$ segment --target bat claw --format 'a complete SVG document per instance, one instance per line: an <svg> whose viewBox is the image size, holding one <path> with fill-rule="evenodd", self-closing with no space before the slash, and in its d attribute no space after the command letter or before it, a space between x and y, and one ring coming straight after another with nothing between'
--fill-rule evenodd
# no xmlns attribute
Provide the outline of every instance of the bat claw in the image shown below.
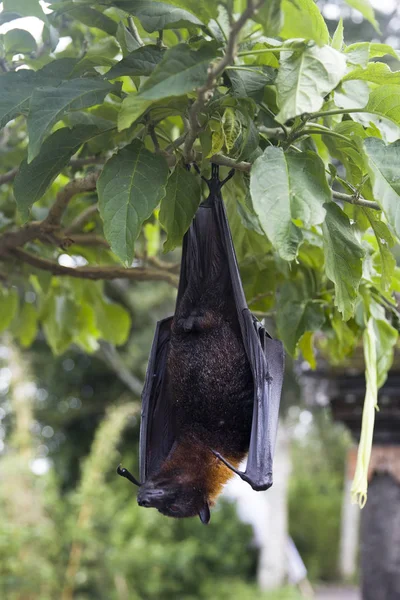
<svg viewBox="0 0 400 600"><path fill-rule="evenodd" d="M125 468L124 469L120 463L117 469L117 474L128 479L132 483L137 486L141 487L141 483Z"/></svg>

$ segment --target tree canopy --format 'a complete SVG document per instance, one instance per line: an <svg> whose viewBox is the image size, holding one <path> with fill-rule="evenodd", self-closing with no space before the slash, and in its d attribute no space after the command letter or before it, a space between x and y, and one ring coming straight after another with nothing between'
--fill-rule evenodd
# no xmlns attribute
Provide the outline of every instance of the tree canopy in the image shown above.
<svg viewBox="0 0 400 600"><path fill-rule="evenodd" d="M398 335L398 313L393 293L400 290L400 272L393 252L400 234L398 163L400 159L400 78L398 53L387 43L361 41L346 46L342 20L332 36L319 10L312 0L229 0L225 2L181 0L62 1L50 4L46 15L36 0L17 2L4 0L1 25L23 16L35 16L44 23L39 42L27 30L15 28L0 36L0 147L1 157L0 192L0 331L8 330L23 347L30 347L40 328L55 355L64 353L73 343L91 354L103 339L117 346L125 343L131 331L131 319L125 308L104 292L104 281L121 278L133 281L162 281L177 286L178 247L206 190L194 167L206 176L213 161L224 171L235 168L235 175L225 188L226 205L249 306L260 317L273 317L277 332L291 356L300 352L313 369L316 365L315 348L332 363L345 360L360 343L364 344L367 390L360 459L354 491L365 495L366 473L378 389L386 378ZM378 25L368 1L349 0L378 31Z"/></svg>

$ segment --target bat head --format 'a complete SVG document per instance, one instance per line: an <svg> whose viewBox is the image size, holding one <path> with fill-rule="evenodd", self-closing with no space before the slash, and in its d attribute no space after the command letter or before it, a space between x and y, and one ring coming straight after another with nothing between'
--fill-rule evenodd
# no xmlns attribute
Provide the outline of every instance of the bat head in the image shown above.
<svg viewBox="0 0 400 600"><path fill-rule="evenodd" d="M138 505L145 507L151 507L155 508L161 513L167 516L178 518L192 517L198 515L203 524L208 524L210 517L210 511L206 496L200 489L191 485L183 483L171 477L167 478L163 477L158 479L148 480L140 487L138 495Z"/></svg>

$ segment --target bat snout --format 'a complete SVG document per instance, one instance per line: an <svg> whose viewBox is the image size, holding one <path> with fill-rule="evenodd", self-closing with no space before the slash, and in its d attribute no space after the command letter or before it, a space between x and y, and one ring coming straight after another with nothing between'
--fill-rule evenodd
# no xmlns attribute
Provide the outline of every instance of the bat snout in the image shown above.
<svg viewBox="0 0 400 600"><path fill-rule="evenodd" d="M138 502L139 506L146 507L157 507L162 501L165 494L164 490L160 489L144 489L139 491L138 498Z"/></svg>

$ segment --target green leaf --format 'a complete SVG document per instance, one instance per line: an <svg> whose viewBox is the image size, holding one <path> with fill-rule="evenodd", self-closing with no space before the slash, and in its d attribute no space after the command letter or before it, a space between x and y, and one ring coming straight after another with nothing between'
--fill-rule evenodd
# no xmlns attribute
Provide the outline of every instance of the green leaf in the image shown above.
<svg viewBox="0 0 400 600"><path fill-rule="evenodd" d="M283 124L289 119L301 114L320 110L324 101L324 97L338 85L346 70L346 62L343 55L329 46L319 47L315 45L309 45L303 50L296 50L292 52L284 53L281 57L281 65L276 82L277 92L277 101L280 111L275 119Z"/></svg>
<svg viewBox="0 0 400 600"><path fill-rule="evenodd" d="M140 95L143 99L150 100L155 100L172 96L178 96L190 92L204 84L207 78L207 73L210 62L216 57L216 48L214 43L206 43L196 51L191 49L187 44L179 44L168 50L161 61L151 75L140 89Z"/></svg>
<svg viewBox="0 0 400 600"><path fill-rule="evenodd" d="M242 128L240 120L236 118L235 111L231 108L227 108L224 112L221 122L225 141L225 145L228 153L231 151L242 132Z"/></svg>
<svg viewBox="0 0 400 600"><path fill-rule="evenodd" d="M282 286L279 298L279 308L277 318L277 325L279 333L279 337L283 342L288 353L294 357L297 345L302 336L308 331L316 331L320 329L323 324L325 319L324 312L322 305L307 298L303 298L297 286L294 283L288 282Z"/></svg>
<svg viewBox="0 0 400 600"><path fill-rule="evenodd" d="M324 166L322 161L314 152L306 152L302 153L290 152L284 153L282 149L274 147L267 147L263 154L254 163L251 172L250 187L253 206L264 231L283 259L292 260L296 257L298 248L302 238L301 230L293 223L294 219L301 220L306 228L321 223L325 215L324 203L330 200L331 194L326 178Z"/></svg>
<svg viewBox="0 0 400 600"><path fill-rule="evenodd" d="M143 231L146 242L146 257L153 257L158 255L160 248L160 226L159 222L152 223L148 222L143 226Z"/></svg>
<svg viewBox="0 0 400 600"><path fill-rule="evenodd" d="M82 125L73 129L65 128L60 129L46 139L37 157L29 164L24 160L21 164L14 182L14 193L18 208L24 221L28 219L30 209L33 203L40 199L57 176L68 163L72 155L76 153L82 144L93 137L104 132L106 128L102 129L94 125Z"/></svg>
<svg viewBox="0 0 400 600"><path fill-rule="evenodd" d="M133 76L148 76L152 74L155 68L160 63L166 51L155 45L146 45L135 50L112 67L106 74L107 79L112 79L126 75Z"/></svg>
<svg viewBox="0 0 400 600"><path fill-rule="evenodd" d="M99 179L97 186L99 197L99 209L104 225L105 236L115 254L127 265L131 264L134 254L134 243L139 234L142 223L149 217L165 194L165 187L168 175L168 167L164 158L148 151L140 141L136 140L111 158L106 164Z"/></svg>
<svg viewBox="0 0 400 600"><path fill-rule="evenodd" d="M221 151L224 145L224 136L222 128L222 124L219 122L215 125L215 129L212 132L211 145L211 149L209 153L205 158L211 158L215 154Z"/></svg>
<svg viewBox="0 0 400 600"><path fill-rule="evenodd" d="M346 322L353 315L362 273L362 260L365 253L358 240L347 216L334 202L325 204L326 216L323 226L323 238L325 258L325 267L326 275L335 284L335 304Z"/></svg>
<svg viewBox="0 0 400 600"><path fill-rule="evenodd" d="M30 17L28 16L36 17L43 21L43 22L47 23L47 17L44 12L40 4L37 0L3 0L3 12L5 13L9 12L16 13L22 17Z"/></svg>
<svg viewBox="0 0 400 600"><path fill-rule="evenodd" d="M377 372L377 383L379 389L386 381L388 372L393 362L394 347L398 338L398 332L386 319L384 315L384 311L382 311L382 319L374 319L374 328L376 339L376 348L377 362L376 366Z"/></svg>
<svg viewBox="0 0 400 600"><path fill-rule="evenodd" d="M197 0L160 0L162 3L174 6L185 10L190 12L198 17L206 24L209 20L218 16L218 3L215 2L215 0L203 0L200 2Z"/></svg>
<svg viewBox="0 0 400 600"><path fill-rule="evenodd" d="M261 102L263 98L264 89L266 85L274 84L277 74L276 70L269 67L264 67L264 72L258 71L253 72L233 69L229 69L226 73L232 85L232 94L234 97L245 98L249 97L254 99L257 102Z"/></svg>
<svg viewBox="0 0 400 600"><path fill-rule="evenodd" d="M173 250L176 246L181 244L184 235L188 229L192 221L201 200L201 193L198 178L193 174L181 166L177 166L168 181L165 195L161 202L159 217L160 223L169 236L164 244L164 253Z"/></svg>
<svg viewBox="0 0 400 600"><path fill-rule="evenodd" d="M131 326L131 320L128 312L123 307L116 304L103 301L100 307L99 302L96 307L96 322L100 332L100 336L105 340L117 346L124 345L128 338Z"/></svg>
<svg viewBox="0 0 400 600"><path fill-rule="evenodd" d="M25 348L30 347L35 340L38 332L38 316L36 308L33 304L25 303L24 304L16 320L16 326L14 330L14 334L21 345Z"/></svg>
<svg viewBox="0 0 400 600"><path fill-rule="evenodd" d="M370 93L370 89L367 82L363 81L355 80L353 81L343 81L339 87L334 91L334 103L340 108L345 108L350 109L357 108L364 108L368 102Z"/></svg>
<svg viewBox="0 0 400 600"><path fill-rule="evenodd" d="M282 4L282 8L284 16L284 24L280 33L281 37L288 39L291 38L301 38L313 40L319 45L322 46L329 43L329 31L317 5L311 0L283 0Z"/></svg>
<svg viewBox="0 0 400 600"><path fill-rule="evenodd" d="M139 94L135 94L133 93L124 99L122 103L120 112L118 116L118 130L121 131L131 126L135 121L141 117L146 110L152 105L152 101L143 99Z"/></svg>
<svg viewBox="0 0 400 600"><path fill-rule="evenodd" d="M118 25L117 29L116 38L120 46L124 57L135 50L141 47L141 45L122 21Z"/></svg>
<svg viewBox="0 0 400 600"><path fill-rule="evenodd" d="M283 20L283 14L281 8L281 0L269 0L263 3L254 16L254 20L263 26L264 35L272 37L278 36L282 28Z"/></svg>
<svg viewBox="0 0 400 600"><path fill-rule="evenodd" d="M357 10L362 14L364 18L370 22L378 33L380 33L379 26L378 22L376 21L374 11L369 1L370 0L344 0L348 5Z"/></svg>
<svg viewBox="0 0 400 600"><path fill-rule="evenodd" d="M397 59L399 58L397 52L390 46L391 45L373 42L360 42L349 45L345 50L345 54L348 62L359 65L365 68L367 65L369 60L373 58L379 58L388 55L392 56Z"/></svg>
<svg viewBox="0 0 400 600"><path fill-rule="evenodd" d="M8 121L15 118L19 114L27 112L29 99L35 86L36 80L36 72L25 70L21 70L17 72L9 72L0 76L0 86L1 90L0 99L0 127L4 127Z"/></svg>
<svg viewBox="0 0 400 600"><path fill-rule="evenodd" d="M309 364L312 369L315 370L317 365L315 355L313 342L314 338L314 333L310 331L306 331L301 338L298 344L299 349L302 353L303 357Z"/></svg>
<svg viewBox="0 0 400 600"><path fill-rule="evenodd" d="M337 27L332 38L332 42L331 44L334 49L340 51L342 50L344 42L344 32L343 21L342 16L339 20Z"/></svg>
<svg viewBox="0 0 400 600"><path fill-rule="evenodd" d="M350 183L354 185L359 185L362 181L367 169L366 158L363 147L363 139L368 136L364 128L361 124L348 120L337 124L333 129L334 132L346 137L347 140L340 137L330 135L322 136L323 141L329 150L331 156L341 161L346 170L346 176Z"/></svg>
<svg viewBox="0 0 400 600"><path fill-rule="evenodd" d="M36 42L34 38L28 31L21 29L13 29L4 34L4 47L7 55L24 54L29 54L35 51L37 47Z"/></svg>
<svg viewBox="0 0 400 600"><path fill-rule="evenodd" d="M386 146L384 142L376 138L369 138L364 141L364 146L368 159L369 171L373 186L374 197L384 211L389 224L399 237L400 235L400 182L399 175L400 153L400 140Z"/></svg>
<svg viewBox="0 0 400 600"><path fill-rule="evenodd" d="M0 332L1 332L8 328L15 316L18 308L18 294L15 288L5 288L4 286L0 288Z"/></svg>
<svg viewBox="0 0 400 600"><path fill-rule="evenodd" d="M381 259L381 284L384 291L389 291L392 279L396 265L396 261L390 248L394 245L395 241L386 224L379 217L374 210L368 209L364 209L365 214L366 214L375 235L379 250Z"/></svg>
<svg viewBox="0 0 400 600"><path fill-rule="evenodd" d="M101 103L107 94L117 89L111 84L102 80L91 78L85 79L74 79L63 83L58 87L45 87L34 90L30 103L29 113L27 122L29 137L28 162L32 161L38 154L44 139L54 124L58 122L68 111L86 108Z"/></svg>
<svg viewBox="0 0 400 600"><path fill-rule="evenodd" d="M357 80L362 80L382 85L387 84L391 84L400 85L400 72L398 71L393 72L387 64L380 62L370 62L366 68L358 67L345 75L342 81Z"/></svg>
<svg viewBox="0 0 400 600"><path fill-rule="evenodd" d="M177 29L185 27L198 26L204 25L197 17L190 12L172 5L150 0L114 0L113 4L119 8L137 17L140 21L142 26L149 34L159 30L172 28Z"/></svg>
<svg viewBox="0 0 400 600"><path fill-rule="evenodd" d="M104 31L110 35L116 36L118 24L112 19L103 13L88 6L78 6L68 11L68 14L89 27L93 27Z"/></svg>

